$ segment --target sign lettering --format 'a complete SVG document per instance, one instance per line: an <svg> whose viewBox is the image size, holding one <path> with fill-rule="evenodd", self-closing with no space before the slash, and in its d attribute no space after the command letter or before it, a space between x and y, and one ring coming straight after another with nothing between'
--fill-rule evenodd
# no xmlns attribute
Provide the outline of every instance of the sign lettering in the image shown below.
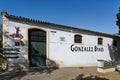
<svg viewBox="0 0 120 80"><path fill-rule="evenodd" d="M103 47L93 46L79 46L72 44L71 47L71 51L75 52L79 52L77 51L82 52L104 52L104 48Z"/></svg>

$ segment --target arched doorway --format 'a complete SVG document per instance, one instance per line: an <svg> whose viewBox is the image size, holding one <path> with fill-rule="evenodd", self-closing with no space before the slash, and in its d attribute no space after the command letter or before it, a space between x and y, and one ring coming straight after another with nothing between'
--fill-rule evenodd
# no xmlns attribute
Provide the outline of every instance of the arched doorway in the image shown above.
<svg viewBox="0 0 120 80"><path fill-rule="evenodd" d="M29 48L29 63L30 67L35 67L46 66L46 32L42 30L38 29L30 29L28 30L28 34Z"/></svg>

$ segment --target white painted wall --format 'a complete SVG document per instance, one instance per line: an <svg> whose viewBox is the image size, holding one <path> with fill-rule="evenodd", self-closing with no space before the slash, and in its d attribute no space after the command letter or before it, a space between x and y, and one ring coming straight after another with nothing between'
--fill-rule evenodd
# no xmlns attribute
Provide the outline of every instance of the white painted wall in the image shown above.
<svg viewBox="0 0 120 80"><path fill-rule="evenodd" d="M61 62L62 64L63 62L63 65L67 67L70 66L68 67L73 66L90 66L97 65L97 61L98 59L107 60L111 60L109 53L108 44L111 45L113 40L114 39L102 36L88 35L86 33L84 34L68 32L63 31L55 30L50 29L49 34L50 37L49 42L49 49L50 59ZM74 44L74 46L77 46L82 47L80 46L87 47L92 47L96 46L99 47L104 48L104 51L102 52L96 51L98 52L92 51L93 52L87 51L89 52L85 51L78 51L74 52L76 51L71 51L71 45ZM83 42L82 44L78 44L74 43L74 36L75 34L79 34L83 36ZM97 39L98 37L102 37L103 39L103 45L97 45ZM60 37L65 37L65 41L61 42L63 41L60 41ZM52 33L51 31L56 31L56 33Z"/></svg>
<svg viewBox="0 0 120 80"><path fill-rule="evenodd" d="M3 27L3 29L6 28L7 29L6 32L5 31L3 31L3 34L5 38L3 39L5 39L3 45L4 43L4 48L20 48L20 50L19 54L18 54L20 58L14 59L9 59L9 62L12 63L19 63L17 62L22 63L26 63L28 58L28 53L26 53L28 49L27 38L27 31L26 33L27 29L27 26L31 26L27 24L23 24L18 22L10 21L9 21L8 20L7 25L6 27ZM19 33L23 35L23 39L21 40L24 44L24 46L15 46L15 44L14 40L10 35L14 34L15 32L16 34L16 30L15 27L20 27L20 29ZM4 33L6 33L7 32L7 34ZM13 52L12 50L11 52ZM8 37L5 37L6 36Z"/></svg>
<svg viewBox="0 0 120 80"><path fill-rule="evenodd" d="M65 67L78 66L76 67L81 66L90 66L97 65L97 61L98 59L107 60L111 60L109 48L108 50L108 44L111 45L112 45L112 43L113 39L111 38L106 37L102 36L96 36L96 34L94 35L88 35L86 32L81 34L80 32L78 33L68 32L52 29L48 28L50 29L46 29L48 30L48 47L49 59L50 59L58 63L60 67L61 66ZM27 41L27 36L28 36L27 32L27 28L31 26L35 26L34 24L32 25L26 23L26 24L21 23L12 21L9 21L7 26L8 28L8 30L9 34L13 34L11 33L15 32L15 27L20 27L20 33L24 35L23 41L27 42L26 43L26 46L24 47L28 48ZM92 47L94 48L96 46L104 49L104 51L102 52L98 52L100 51L95 52L94 49L92 52L86 51L78 51L74 52L76 51L71 51L71 45L77 46L80 47ZM79 34L83 36L83 42L82 44L78 44L74 43L74 36L75 34ZM98 37L102 37L103 39L103 45L97 45L97 39ZM28 56L27 50L22 53L27 53L23 56ZM64 41L61 41L60 39L61 37L64 38ZM9 38L8 41L10 41Z"/></svg>

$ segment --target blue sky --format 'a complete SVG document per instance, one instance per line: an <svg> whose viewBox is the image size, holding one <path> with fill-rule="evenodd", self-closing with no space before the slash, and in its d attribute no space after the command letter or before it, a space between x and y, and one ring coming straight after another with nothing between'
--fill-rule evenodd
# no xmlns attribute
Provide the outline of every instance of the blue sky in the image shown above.
<svg viewBox="0 0 120 80"><path fill-rule="evenodd" d="M59 24L76 27L85 29L90 30L106 33L111 34L117 33L118 32L118 28L116 25L116 14L118 11L119 6L120 8L120 0L0 0L0 12L4 11L8 12L8 13L13 15L25 17L39 20L44 21L50 22L54 23ZM2 23L1 16L0 17L0 23Z"/></svg>

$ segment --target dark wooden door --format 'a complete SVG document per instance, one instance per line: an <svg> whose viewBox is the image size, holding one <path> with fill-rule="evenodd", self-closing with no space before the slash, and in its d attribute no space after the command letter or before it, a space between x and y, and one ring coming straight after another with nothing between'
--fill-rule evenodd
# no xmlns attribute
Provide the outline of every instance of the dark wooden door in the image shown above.
<svg viewBox="0 0 120 80"><path fill-rule="evenodd" d="M29 32L28 36L29 34L29 39L28 37L29 41L29 55L30 67L35 67L46 66L46 32L42 30L36 29L31 29L27 32Z"/></svg>

